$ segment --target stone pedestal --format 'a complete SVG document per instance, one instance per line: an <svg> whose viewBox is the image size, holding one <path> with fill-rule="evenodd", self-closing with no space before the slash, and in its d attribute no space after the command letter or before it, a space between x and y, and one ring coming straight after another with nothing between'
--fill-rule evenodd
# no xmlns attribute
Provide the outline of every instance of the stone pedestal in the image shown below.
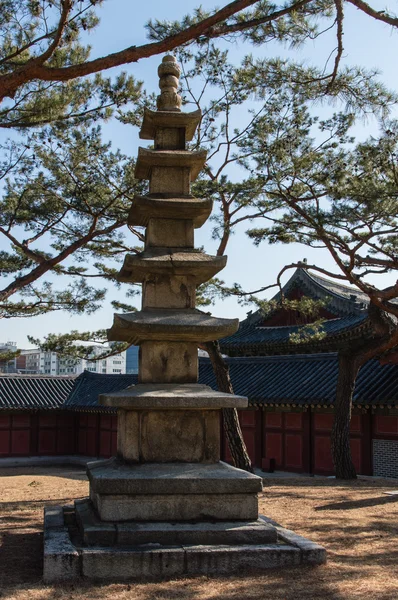
<svg viewBox="0 0 398 600"><path fill-rule="evenodd" d="M190 188L206 161L206 151L187 151L186 142L191 140L201 117L200 112L184 113L180 111L181 100L177 93L179 69L174 57L166 56L159 68L161 94L158 99L158 111L145 111L140 137L154 141L154 149L139 148L135 174L137 178L149 180L149 195L134 199L128 222L131 226L146 226L145 250L136 256L126 256L120 275L120 281L142 284L142 311L116 315L108 335L109 341L122 341L140 345L139 384L118 393L100 396L101 404L118 408L118 453L114 459L89 464L90 497L47 521L45 541L45 580L51 582L60 578L60 563L64 562L63 578L72 578L78 572L87 577L109 580L147 577L223 573L242 568L260 570L270 567L324 562L325 552L303 540L289 543L287 533L258 515L258 494L262 489L262 478L220 462L220 411L224 408L246 408L247 398L221 393L198 384L198 344L231 335L238 329L238 320L213 317L195 308L196 287L216 275L225 265L227 258L210 256L194 249L194 230L202 225L211 213L211 201L192 198ZM74 546L66 535L68 526L72 534Z"/></svg>

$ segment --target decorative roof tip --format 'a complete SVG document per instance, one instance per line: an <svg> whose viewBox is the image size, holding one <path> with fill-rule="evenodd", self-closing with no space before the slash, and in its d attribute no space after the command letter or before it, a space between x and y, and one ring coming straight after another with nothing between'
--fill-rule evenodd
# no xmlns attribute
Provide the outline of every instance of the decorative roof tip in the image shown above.
<svg viewBox="0 0 398 600"><path fill-rule="evenodd" d="M181 69L177 62L175 57L171 55L166 55L162 61L158 68L160 94L157 98L157 107L158 111L165 111L180 112L182 102L181 97L177 92L179 85L179 80L181 73Z"/></svg>

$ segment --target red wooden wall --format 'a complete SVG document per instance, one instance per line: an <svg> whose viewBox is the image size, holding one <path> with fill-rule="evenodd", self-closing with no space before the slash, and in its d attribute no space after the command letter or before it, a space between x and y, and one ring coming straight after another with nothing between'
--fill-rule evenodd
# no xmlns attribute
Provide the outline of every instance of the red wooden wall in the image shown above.
<svg viewBox="0 0 398 600"><path fill-rule="evenodd" d="M92 457L108 457L116 454L117 442L117 417L113 415L93 413L74 413L50 411L0 413L0 457L68 455L73 454ZM333 473L330 445L330 435L334 413L309 409L305 412L283 412L257 408L239 411L239 417L248 452L254 465L261 468L263 459L275 459L277 469L295 472L303 472L327 475ZM372 439L398 439L398 416L353 412L351 426L351 448L354 463L358 472L364 474L372 474ZM230 457L225 437L223 435L222 456L227 462Z"/></svg>
<svg viewBox="0 0 398 600"><path fill-rule="evenodd" d="M306 412L287 412L256 409L238 411L243 435L252 463L261 469L263 459L275 459L275 469L279 470L329 475L334 473L331 451L330 437L333 420L333 413L307 410ZM352 415L351 426L351 448L354 465L359 473L366 474L372 474L371 455L371 439L372 415L359 413ZM396 424L381 420L385 429L397 431L398 436L398 416ZM226 441L224 436L223 452L225 461L231 461ZM385 439L385 433L381 436Z"/></svg>
<svg viewBox="0 0 398 600"><path fill-rule="evenodd" d="M112 415L89 413L81 413L77 415L78 419L77 430L77 453L86 456L107 458L116 454L117 444L117 417Z"/></svg>
<svg viewBox="0 0 398 600"><path fill-rule="evenodd" d="M392 415L375 415L373 425L373 438L380 439L387 439L396 440L398 437L398 416Z"/></svg>
<svg viewBox="0 0 398 600"><path fill-rule="evenodd" d="M47 456L77 454L95 457L110 457L116 453L117 439L117 417L112 415L79 413L75 414L64 412L45 411L32 413L28 412L0 414L0 457L37 456Z"/></svg>

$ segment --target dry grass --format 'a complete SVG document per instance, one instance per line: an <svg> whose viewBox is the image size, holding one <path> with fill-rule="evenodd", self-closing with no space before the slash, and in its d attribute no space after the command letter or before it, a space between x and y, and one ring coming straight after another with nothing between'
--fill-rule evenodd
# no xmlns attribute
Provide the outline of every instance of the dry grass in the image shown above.
<svg viewBox="0 0 398 600"><path fill-rule="evenodd" d="M83 471L61 468L0 470L1 499L0 504L0 597L15 600L57 599L90 600L110 599L119 600L196 600L212 599L223 600L270 599L299 600L303 599L342 600L354 598L369 599L398 600L398 496L388 496L382 493L389 489L398 489L398 482L367 479L344 485L329 479L298 479L269 480L261 500L261 511L285 526L326 546L328 553L328 563L322 567L269 572L261 576L233 573L230 578L207 579L203 577L151 583L102 585L95 584L44 586L41 581L42 559L42 517L44 505L70 502L87 494L88 486Z"/></svg>

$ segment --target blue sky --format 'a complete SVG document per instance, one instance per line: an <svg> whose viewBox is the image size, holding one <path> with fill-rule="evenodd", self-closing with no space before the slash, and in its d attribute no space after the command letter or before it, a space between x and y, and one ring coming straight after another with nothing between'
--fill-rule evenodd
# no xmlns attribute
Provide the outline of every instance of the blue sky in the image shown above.
<svg viewBox="0 0 398 600"><path fill-rule="evenodd" d="M102 56L134 44L139 45L147 41L144 25L149 18L174 19L181 17L181 4L185 13L197 6L197 2L190 0L183 2L155 0L145 3L134 2L130 0L107 0L99 11L101 24L86 40L93 46L92 57ZM279 271L285 264L305 258L333 271L333 263L326 252L311 249L296 245L282 246L261 245L258 249L244 235L246 225L234 235L228 247L228 265L220 275L228 284L238 280L245 289L254 289L274 282ZM345 5L344 63L352 65L358 64L371 68L377 68L381 73L381 78L387 86L397 90L398 31L382 23L374 21L350 5ZM72 329L89 330L111 327L113 311L110 301L123 295L121 292L111 289L104 306L91 316L71 316L66 313L56 313L28 319L13 319L2 323L0 341L15 340L20 347L29 347L26 335L31 335L39 337L51 332L62 333ZM316 40L308 43L302 49L290 50L274 43L254 50L257 57L277 56L292 57L310 64L322 65L336 45L334 32L329 32ZM113 121L104 126L104 136L126 153L136 156L138 145L138 131L129 126L123 126ZM125 67L126 71L144 82L146 88L151 91L157 91L157 67L162 57L156 56ZM216 305L211 311L219 316L244 318L247 309L240 307L233 298ZM211 225L207 224L196 235L196 244L205 246L207 253L215 250L215 243L210 239ZM370 119L356 127L357 139L363 139L377 132L376 123ZM227 45L232 59L238 61L244 54L254 51L247 45L234 43ZM214 0L205 0L200 3L206 9L214 6ZM382 10L386 6L381 2L371 2L375 10ZM113 69L115 74L122 69ZM273 296L271 291L266 297Z"/></svg>

